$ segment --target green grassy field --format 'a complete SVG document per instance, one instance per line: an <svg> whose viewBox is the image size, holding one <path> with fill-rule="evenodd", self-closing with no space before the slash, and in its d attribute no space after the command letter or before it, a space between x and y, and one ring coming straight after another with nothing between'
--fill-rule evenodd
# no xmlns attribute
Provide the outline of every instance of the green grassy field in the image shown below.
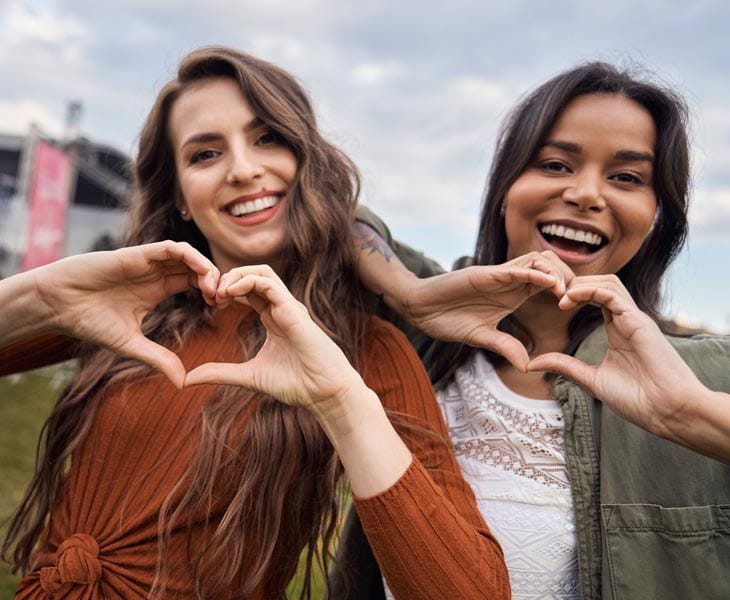
<svg viewBox="0 0 730 600"><path fill-rule="evenodd" d="M73 372L69 364L58 367L40 370L26 374L0 378L0 523L4 523L19 502L33 470L39 432L56 398ZM8 565L0 561L0 600L12 598L19 578L11 573ZM321 577L315 581L313 598L320 598L322 591ZM295 580L290 587L288 597L297 598L299 594L299 586ZM0 532L4 535L5 527L1 527Z"/></svg>
<svg viewBox="0 0 730 600"><path fill-rule="evenodd" d="M40 370L26 374L0 378L0 522L4 523L9 515L19 502L33 470L39 431L49 412L54 401L72 372L68 365L54 368ZM0 562L0 598L4 599L13 597L18 578L12 575L7 564ZM0 530L4 536L5 527Z"/></svg>

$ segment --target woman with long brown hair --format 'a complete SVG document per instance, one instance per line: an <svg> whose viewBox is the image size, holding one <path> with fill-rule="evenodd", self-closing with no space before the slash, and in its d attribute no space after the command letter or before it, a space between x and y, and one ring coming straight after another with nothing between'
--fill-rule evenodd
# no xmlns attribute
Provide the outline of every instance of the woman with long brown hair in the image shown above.
<svg viewBox="0 0 730 600"><path fill-rule="evenodd" d="M352 215L358 192L357 171L348 159L320 136L309 100L294 78L275 66L234 50L216 47L194 51L181 62L176 78L162 89L143 128L134 168L136 187L127 247L115 252L77 256L0 282L0 297L9 325L0 327L0 346L43 333L64 333L96 344L75 349L82 366L47 420L37 470L21 504L11 520L2 553L26 574L17 591L20 598L76 597L282 598L305 550L305 582L301 596L309 598L315 561L326 570L328 553L338 525L339 483L344 465L359 513L392 587L401 598L509 597L509 588L499 546L489 532L461 475L427 377L404 337L388 325L364 314L355 268ZM16 363L44 361L32 346L15 347ZM384 408L398 416L405 445L390 423ZM240 385L180 387L213 380ZM217 364L186 372L206 362Z"/></svg>
<svg viewBox="0 0 730 600"><path fill-rule="evenodd" d="M423 257L406 250L401 256L425 278L418 279L388 254L390 250L371 230L363 238L362 273L369 286L408 321L440 342L419 335L420 350L432 376L462 470L475 491L480 508L504 549L514 598L552 597L562 599L683 598L730 598L730 530L727 517L730 495L730 342L729 336L673 337L660 315L662 279L686 239L690 159L685 102L674 92L644 76L599 62L579 65L556 75L525 95L510 114L499 136L484 198L473 266L434 277ZM560 283L548 290L513 279L514 271L536 268L556 276ZM370 219L386 240L388 231Z"/></svg>

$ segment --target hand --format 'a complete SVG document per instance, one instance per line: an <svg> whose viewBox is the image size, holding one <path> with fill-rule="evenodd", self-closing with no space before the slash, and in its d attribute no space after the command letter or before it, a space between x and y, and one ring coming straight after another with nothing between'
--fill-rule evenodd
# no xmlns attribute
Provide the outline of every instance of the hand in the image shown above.
<svg viewBox="0 0 730 600"><path fill-rule="evenodd" d="M527 254L501 265L487 266L475 266L416 281L411 285L400 312L412 324L432 337L446 341L462 342L472 346L487 348L502 355L519 370L524 372L529 361L528 353L522 343L512 336L497 329L498 322L513 312L530 297L544 290L549 290L559 298L565 293L566 287L574 276L571 270L551 251Z"/></svg>
<svg viewBox="0 0 730 600"><path fill-rule="evenodd" d="M182 387L186 371L179 358L172 352L146 338L141 331L141 323L147 313L165 299L192 287L198 287L209 304L214 304L219 275L216 266L187 243L166 241L105 252L95 252L70 257L28 272L33 275L39 301L47 306L53 330L101 345L119 354L146 362L161 371L178 387Z"/></svg>
<svg viewBox="0 0 730 600"><path fill-rule="evenodd" d="M608 350L601 364L597 366L589 366L578 359L561 353L548 353L537 357L528 364L528 371L549 371L563 375L576 382L627 420L648 430L662 435L666 427L666 420L683 410L683 404L705 389L691 370L665 338L656 323L638 308L616 275L598 275L574 278L558 305L565 311L584 303L590 303L601 307L608 336Z"/></svg>
<svg viewBox="0 0 730 600"><path fill-rule="evenodd" d="M258 312L267 332L266 340L256 356L241 364L221 363L207 363L190 371L185 380L185 386L209 383L237 385L273 396L285 404L304 407L320 415L331 405L335 406L349 395L351 389L365 385L340 349L312 320L305 306L296 300L270 267L264 265L235 268L221 277L215 301L220 305L232 299L249 305Z"/></svg>

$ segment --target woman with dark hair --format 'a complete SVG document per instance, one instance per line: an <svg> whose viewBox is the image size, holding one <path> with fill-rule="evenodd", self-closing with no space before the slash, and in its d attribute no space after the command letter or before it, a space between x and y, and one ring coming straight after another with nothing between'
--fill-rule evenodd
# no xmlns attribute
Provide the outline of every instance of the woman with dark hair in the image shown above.
<svg viewBox="0 0 730 600"><path fill-rule="evenodd" d="M730 465L730 433L730 339L720 336L664 337L659 313L662 276L686 239L689 169L685 105L672 91L603 63L589 63L557 75L524 98L510 115L499 138L485 196L474 262L480 265L420 280L391 257L389 232L375 217L362 216L380 235L365 226L360 240L362 280L413 326L451 344L413 336L431 374L463 472L473 488L482 512L504 549L514 598L730 598L730 532L727 517L730 500ZM514 280L514 274L526 269L553 274L559 282L550 289ZM405 263L422 277L435 272L419 254L397 245Z"/></svg>
<svg viewBox="0 0 730 600"><path fill-rule="evenodd" d="M0 326L0 346L22 341L5 351L5 371L54 359L70 349L82 358L79 372L58 401L45 426L36 473L8 528L2 555L25 573L17 598L173 597L178 598L283 598L304 551L303 599L311 596L311 575L317 563L327 569L329 549L338 525L339 483L344 466L362 519L390 583L401 598L509 597L509 587L500 548L487 528L462 477L426 373L402 333L363 312L351 230L359 180L352 162L320 136L308 98L293 77L273 65L230 49L213 47L194 51L182 61L175 79L162 88L143 128L134 168L136 183L130 234L123 249L74 257L2 281L0 297L6 323ZM79 348L53 337L53 346L21 342L44 333L62 333L95 344ZM384 411L397 415L405 446ZM450 550L453 542L462 550L457 558ZM234 385L193 385L217 381Z"/></svg>

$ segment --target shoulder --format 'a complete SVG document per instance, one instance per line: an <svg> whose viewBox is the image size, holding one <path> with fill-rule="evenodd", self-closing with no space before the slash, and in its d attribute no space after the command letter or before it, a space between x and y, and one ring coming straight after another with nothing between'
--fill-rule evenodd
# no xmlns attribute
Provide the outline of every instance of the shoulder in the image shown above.
<svg viewBox="0 0 730 600"><path fill-rule="evenodd" d="M358 205L355 214L356 221L365 225L371 229L387 243L406 268L421 278L435 275L445 272L442 266L436 261L427 257L423 252L413 248L406 244L394 239L389 229L383 220L371 211L362 205Z"/></svg>
<svg viewBox="0 0 730 600"><path fill-rule="evenodd" d="M706 333L684 337L669 335L664 336L703 383L712 389L730 391L730 336ZM605 355L608 345L607 335L605 327L601 324L581 343L575 355L588 364L595 365L599 364Z"/></svg>
<svg viewBox="0 0 730 600"><path fill-rule="evenodd" d="M696 334L698 335L687 336L665 335L666 339L681 353L689 355L697 354L706 355L709 353L715 353L726 354L730 353L730 335L725 335L708 333Z"/></svg>
<svg viewBox="0 0 730 600"><path fill-rule="evenodd" d="M668 340L696 375L705 385L714 390L730 392L730 335L701 334L688 337L666 336Z"/></svg>

